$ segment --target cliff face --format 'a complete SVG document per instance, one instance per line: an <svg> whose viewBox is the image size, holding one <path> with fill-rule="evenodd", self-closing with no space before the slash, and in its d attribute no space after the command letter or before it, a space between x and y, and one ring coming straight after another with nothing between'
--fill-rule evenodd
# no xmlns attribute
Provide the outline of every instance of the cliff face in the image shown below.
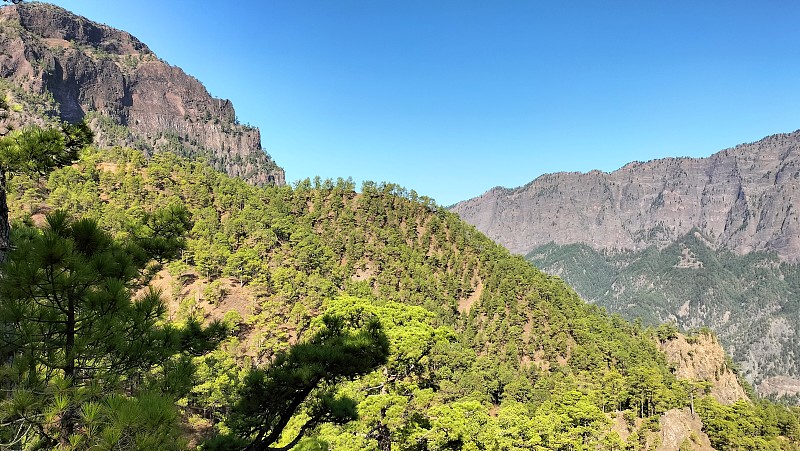
<svg viewBox="0 0 800 451"><path fill-rule="evenodd" d="M711 239L713 244L744 254L757 250L774 251L785 261L797 261L800 257L800 220L797 207L800 203L800 131L789 134L774 135L757 142L721 151L707 158L670 158L641 163L631 163L614 172L562 173L543 175L527 185L516 189L495 188L481 196L455 205L453 211L498 242L516 253L526 253L541 245L552 242L557 244L586 243L597 249L643 249L654 245L663 247L696 228Z"/></svg>
<svg viewBox="0 0 800 451"><path fill-rule="evenodd" d="M667 360L675 369L675 374L679 380L707 383L709 388L708 394L724 405L731 405L739 401L748 401L747 394L729 365L725 351L713 336L701 333L691 336L679 335L660 344L660 348L665 352ZM715 450L705 432L700 417L689 408L668 410L659 419L660 426L656 449L658 451L678 451L686 449L709 451ZM698 398L704 394L702 390L698 390L695 395Z"/></svg>
<svg viewBox="0 0 800 451"><path fill-rule="evenodd" d="M192 158L202 157L219 170L257 184L273 183L285 184L284 173L262 149L259 129L239 124L230 100L212 98L201 83L181 70L158 59L147 46L128 33L95 23L54 6L45 4L20 4L0 9L0 74L18 99L34 96L52 100L52 110L43 113L55 113L65 120L74 121L86 118L95 130L100 145L129 145L149 152L170 151Z"/></svg>

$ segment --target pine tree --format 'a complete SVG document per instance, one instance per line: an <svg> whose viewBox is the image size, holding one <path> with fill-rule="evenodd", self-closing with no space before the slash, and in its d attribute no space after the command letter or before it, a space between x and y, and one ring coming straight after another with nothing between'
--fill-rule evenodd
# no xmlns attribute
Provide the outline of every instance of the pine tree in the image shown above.
<svg viewBox="0 0 800 451"><path fill-rule="evenodd" d="M10 245L10 235L9 212L7 201L8 178L16 174L44 175L56 168L74 162L78 157L78 152L92 142L93 136L92 132L84 122L75 124L63 123L60 129L54 128L44 128L33 126L14 131L0 138L0 262L4 261Z"/></svg>
<svg viewBox="0 0 800 451"><path fill-rule="evenodd" d="M72 221L64 211L57 211L47 216L44 230L22 227L14 230L14 246L0 270L0 340L3 361L0 382L8 389L0 398L0 419L6 427L4 441L14 438L31 446L88 448L94 439L110 441L118 448L139 446L134 431L151 427L141 418L154 416L153 406L163 406L158 415L176 420L171 403L159 401L159 392L189 390L177 380L191 373L187 358L173 357L181 351L196 353L206 350L211 335L219 335L219 325L207 330L193 323L182 332L159 321L166 310L159 292L152 288L142 288L140 282L141 270L150 259L134 239L126 245L116 242L91 219ZM168 427L160 436L175 446L177 433ZM113 412L114 406L129 413ZM134 299L135 290L143 293Z"/></svg>
<svg viewBox="0 0 800 451"><path fill-rule="evenodd" d="M389 354L389 343L380 323L375 319L366 320L357 331L341 317L329 315L323 319L324 327L308 341L292 346L289 351L279 355L267 369L255 369L249 373L239 393L239 400L234 407L230 420L230 426L235 436L221 436L206 445L206 449L226 450L241 449L252 451L292 449L307 432L324 423L343 424L356 418L355 401L346 397L336 397L337 382L351 380L368 373L385 363ZM290 421L302 412L307 418L287 444L277 447L272 446L280 442Z"/></svg>

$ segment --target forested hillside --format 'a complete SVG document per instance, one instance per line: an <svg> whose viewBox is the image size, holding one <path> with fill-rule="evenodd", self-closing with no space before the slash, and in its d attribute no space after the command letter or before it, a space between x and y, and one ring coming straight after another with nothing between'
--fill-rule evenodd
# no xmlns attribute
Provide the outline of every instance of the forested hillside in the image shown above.
<svg viewBox="0 0 800 451"><path fill-rule="evenodd" d="M743 375L765 395L793 395L800 392L800 355L800 317L798 313L800 294L800 266L781 261L773 254L755 252L741 256L725 250L712 248L705 236L695 230L663 249L651 248L637 252L600 252L582 244L560 246L550 243L531 252L528 257L536 266L549 273L561 275L582 297L630 320L639 318L647 324L672 322L685 331L709 326L716 332L735 362L741 367Z"/></svg>
<svg viewBox="0 0 800 451"><path fill-rule="evenodd" d="M213 319L220 319L230 332L217 347L191 346L139 375L150 385L146 395L174 403L174 410L161 406L182 429L155 434L146 442L148 424L120 422L118 403L128 399L141 409L147 399L139 384L83 386L73 398L58 397L59 378L50 381L43 401L19 405L19 394L3 401L3 441L22 449L45 433L66 449L84 449L96 442L60 439L68 432L81 436L104 430L102 442L119 448L141 446L159 438L179 447L200 445L207 449L240 449L285 430L274 446L283 446L298 436L297 449L656 449L660 444L694 450L708 441L719 449L796 449L800 434L797 411L758 401L716 399L706 395L716 378L679 380L658 345L676 339L671 328L646 329L585 303L560 278L547 276L426 198L392 184L365 184L358 193L348 180L308 180L293 187L255 187L217 172L205 165L165 153L148 160L138 151L119 148L84 150L78 163L55 170L44 180L19 173L9 181L9 206L17 230L36 235L34 226L52 230L52 211L63 209L69 218L93 218L115 243L144 243L166 231L178 238L176 255L154 260L139 279L161 289L166 306L161 323L187 334ZM317 354L314 350L361 344L379 357L381 333L388 339L388 355L346 375L353 362L339 361L337 372L312 377L321 385L307 385L307 376L294 379L284 370ZM694 408L704 423L703 431L683 428L677 439L661 429L674 426L669 419L689 414ZM102 388L117 390L110 411L103 408ZM265 393L303 393L303 397L281 397L258 399ZM185 370L181 385L169 376L176 365ZM185 235L163 225L185 220ZM151 253L174 245L144 245ZM69 432L59 427L65 415L71 419ZM213 346L213 330L200 337ZM300 375L318 373L300 364ZM5 372L5 385L18 383Z"/></svg>

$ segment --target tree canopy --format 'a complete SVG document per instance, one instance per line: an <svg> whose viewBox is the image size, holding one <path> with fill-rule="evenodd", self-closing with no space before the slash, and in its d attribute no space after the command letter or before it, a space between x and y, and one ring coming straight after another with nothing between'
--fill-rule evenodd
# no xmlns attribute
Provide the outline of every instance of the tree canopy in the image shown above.
<svg viewBox="0 0 800 451"><path fill-rule="evenodd" d="M92 142L93 134L85 123L81 122L76 124L63 123L60 128L32 126L13 131L7 135L0 138L0 263L4 260L9 248L9 238L10 230L7 200L8 178L17 174L23 174L35 176L42 176L57 168L74 162L78 157L78 152Z"/></svg>
<svg viewBox="0 0 800 451"><path fill-rule="evenodd" d="M288 450L298 443L305 434L323 423L344 424L357 418L354 400L337 394L337 383L344 380L352 380L374 370L386 362L389 352L389 344L380 324L375 318L360 318L356 321L328 315L323 318L323 327L308 341L294 345L286 352L279 353L274 361L265 369L255 369L248 374L239 392L239 399L232 412L229 424L235 437L221 437L207 445L209 449L227 449L237 443L247 450L259 451L271 449ZM275 447L271 446L282 440L284 432L290 421L301 413L307 418L285 445ZM359 328L353 331L348 330L348 326Z"/></svg>
<svg viewBox="0 0 800 451"><path fill-rule="evenodd" d="M140 269L153 257L134 242L123 245L100 229L96 221L90 219L72 220L64 210L48 214L44 229L23 226L14 229L14 247L0 270L0 349L3 363L0 380L9 391L2 398L0 413L3 423L16 428L11 442L47 447L60 446L120 446L130 439L137 446L147 443L179 445L176 424L177 417L167 395L180 395L189 381L177 382L189 375L188 358L179 355L209 348L186 345L201 339L207 343L219 340L225 331L220 324L204 327L194 324L181 329L162 322L165 309L160 292L152 287L141 290ZM115 409L141 409L142 415L153 415L150 420L135 416L126 421L113 416L121 413ZM152 434L146 430L166 415L172 420L155 428ZM141 441L135 436L144 432L151 435L149 440Z"/></svg>
<svg viewBox="0 0 800 451"><path fill-rule="evenodd" d="M135 386L138 390L122 393L132 403L146 395L165 400L173 415L179 416L193 441L208 449L278 449L295 443L297 449L643 449L656 437L659 419L665 412L694 406L701 417L717 410L702 408L703 382L692 385L678 379L657 345L675 336L670 328L649 329L584 303L561 279L544 274L522 259L512 255L428 199L392 184L365 183L359 192L349 180L304 180L291 187L254 187L218 173L206 165L167 154L144 155L128 148L89 149L74 164L52 170L46 179L19 174L9 183L9 202L16 229L40 220L41 206L66 209L76 216L90 219L122 249L130 248L138 269L133 284L158 281L170 309L154 326L181 331L176 354L144 372L130 372L115 387ZM789 442L798 413L782 407L755 410L737 409L725 414L738 421L765 424L754 432L772 447ZM230 331L217 348L204 345L201 323L220 318ZM336 357L336 349L362 345L376 353L358 362ZM76 430L88 430L81 413L75 423ZM376 344L384 334L389 351ZM380 323L381 335L367 325Z"/></svg>

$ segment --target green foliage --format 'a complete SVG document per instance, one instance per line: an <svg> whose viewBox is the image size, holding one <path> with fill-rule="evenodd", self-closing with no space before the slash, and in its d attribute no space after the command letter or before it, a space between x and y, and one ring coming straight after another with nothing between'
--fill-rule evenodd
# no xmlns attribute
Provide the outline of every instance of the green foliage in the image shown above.
<svg viewBox="0 0 800 451"><path fill-rule="evenodd" d="M203 295L205 299L209 302L213 304L218 304L224 299L227 294L227 289L223 286L219 280L215 280L205 287L203 291Z"/></svg>
<svg viewBox="0 0 800 451"><path fill-rule="evenodd" d="M800 265L780 262L776 255L754 252L741 256L727 251L711 249L695 230L663 249L650 248L637 252L596 251L583 244L560 246L550 243L531 252L526 258L545 271L558 273L585 298L631 320L639 318L647 325L674 324L678 330L691 330L701 322L711 328L725 347L733 352L732 359L746 369L741 375L757 384L770 376L796 374L800 371L800 351L795 338L771 338L771 329L776 321L787 326L788 330L800 331L800 296ZM662 325L655 331L662 339L672 334L668 325ZM764 311L773 312L764 316Z"/></svg>
<svg viewBox="0 0 800 451"><path fill-rule="evenodd" d="M76 149L66 147L65 138L61 131L53 128L44 129L37 127L30 127L12 133L0 140L0 167L7 173L44 174L53 168L70 163L77 158Z"/></svg>
<svg viewBox="0 0 800 451"><path fill-rule="evenodd" d="M5 136L0 137L0 262L4 261L10 244L9 210L7 196L9 178L15 175L41 176L51 171L55 168L66 165L77 159L79 150L91 143L93 135L86 124L82 122L78 124L63 123L60 128L44 128L33 126L14 131Z"/></svg>
<svg viewBox="0 0 800 451"><path fill-rule="evenodd" d="M705 431L716 449L761 449L766 450L797 449L797 441L800 430L797 414L786 407L764 402L754 404L743 401L739 401L732 405L728 406L721 404L711 397L704 397L697 404L697 410L703 421Z"/></svg>
<svg viewBox="0 0 800 451"><path fill-rule="evenodd" d="M430 412L431 420L431 429L427 436L428 449L433 450L462 449L467 450L475 450L491 448L495 443L497 432L485 406L477 401L462 401L451 404L435 406Z"/></svg>
<svg viewBox="0 0 800 451"><path fill-rule="evenodd" d="M379 322L373 318L364 317L344 319L336 316L324 316L323 326L309 341L292 346L288 352L279 354L265 370L255 369L247 375L238 395L238 400L231 413L229 424L234 434L226 443L221 438L207 444L207 449L224 449L244 443L249 443L245 449L260 450L267 449L281 440L285 429L296 415L301 414L306 418L293 438L283 439L292 445L297 443L305 433L324 423L343 424L356 418L355 403L349 398L336 395L337 382L353 379L374 370L386 361L389 351L388 342Z"/></svg>
<svg viewBox="0 0 800 451"><path fill-rule="evenodd" d="M662 343L675 339L678 335L679 331L677 327L674 323L663 323L656 327L654 332L658 340Z"/></svg>
<svg viewBox="0 0 800 451"><path fill-rule="evenodd" d="M162 439L177 447L176 415L169 399L158 397L186 391L191 370L176 352L203 352L224 333L220 326L202 327L190 324L180 330L160 322L165 309L159 292L151 287L136 299L132 299L132 290L140 288L139 269L149 260L136 244L121 245L100 229L95 221L86 219L73 221L61 210L48 215L45 230L23 227L15 229L14 248L1 268L0 299L0 340L4 363L0 376L7 391L0 402L2 422L18 429L12 435L17 443L41 446L70 446L75 449L88 449L105 443L110 447L155 443Z"/></svg>
<svg viewBox="0 0 800 451"><path fill-rule="evenodd" d="M392 184L365 183L359 193L348 180L304 180L291 187L257 188L219 174L203 164L163 155L148 162L140 154L123 149L86 152L75 168L55 170L47 186L28 191L30 198L51 206L74 201L60 194L67 187L97 194L88 210L110 234L135 243L151 205L183 205L192 219L180 261L170 265L175 286L171 292L178 318L218 317L235 309L241 317L225 316L232 335L218 349L193 357L197 380L179 403L182 413L209 438L205 446L210 449L242 449L254 440L275 439L271 446L285 446L298 437L298 449L469 449L622 449L624 442L610 430L610 417L622 410L631 418L629 445L639 449L650 433L635 426L657 424L657 416L672 408L689 407L691 388L676 380L656 343L674 336L674 325L650 331L586 303L558 277L547 276L519 257L513 256L430 200ZM319 373L306 370L307 382L280 372L318 339L326 313L357 327L341 329L345 335L354 334L365 317L381 322L389 350L377 371L363 371L352 377L307 386ZM309 392L306 397L266 396L296 384ZM215 301L206 313L197 293L210 286L204 297ZM13 204L18 211L25 210L22 195L14 195ZM238 401L244 392L249 404Z"/></svg>
<svg viewBox="0 0 800 451"><path fill-rule="evenodd" d="M185 235L192 226L189 212L184 205L172 205L158 209L153 212L145 212L140 230L132 233L139 238L139 246L154 260L160 264L177 257L179 253L185 246Z"/></svg>
<svg viewBox="0 0 800 451"><path fill-rule="evenodd" d="M158 292L151 290L137 302L131 302L130 289L136 286L137 268L134 255L137 251L118 245L91 220L70 221L65 212L59 211L47 216L47 228L42 231L28 228L16 230L16 248L9 254L9 262L3 268L2 300L0 318L6 326L3 341L6 349L16 362L29 361L20 368L22 379L35 380L50 377L49 373L39 374L39 365L52 369L63 369L65 377L79 380L96 378L96 372L106 372L110 369L125 372L155 357L150 355L165 337L143 335L146 331L155 330L155 323L164 310ZM142 335L142 342L128 340L127 334Z"/></svg>

